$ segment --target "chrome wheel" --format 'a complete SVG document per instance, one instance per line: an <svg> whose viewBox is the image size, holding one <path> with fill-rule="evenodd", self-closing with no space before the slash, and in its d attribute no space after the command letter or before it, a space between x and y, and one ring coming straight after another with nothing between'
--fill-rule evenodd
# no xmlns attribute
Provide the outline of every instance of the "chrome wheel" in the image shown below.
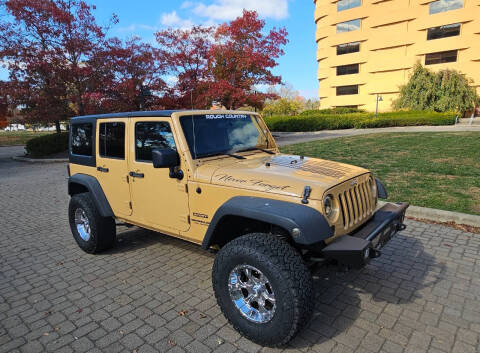
<svg viewBox="0 0 480 353"><path fill-rule="evenodd" d="M90 239L91 233L91 229L89 223L89 221L83 209L79 208L75 210L75 222L76 228L80 236L84 241L88 241Z"/></svg>
<svg viewBox="0 0 480 353"><path fill-rule="evenodd" d="M274 292L269 280L261 271L254 267L249 265L238 265L231 271L228 284L230 296L234 304L243 316L249 320L256 323L267 323L273 318L276 308L276 304Z"/></svg>

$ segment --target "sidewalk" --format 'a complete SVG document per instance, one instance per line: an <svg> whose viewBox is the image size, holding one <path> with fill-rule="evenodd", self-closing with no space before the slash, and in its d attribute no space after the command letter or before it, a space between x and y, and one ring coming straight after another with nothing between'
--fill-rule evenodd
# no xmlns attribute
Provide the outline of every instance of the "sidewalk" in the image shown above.
<svg viewBox="0 0 480 353"><path fill-rule="evenodd" d="M480 126L459 125L455 126L423 126L401 127L380 128L366 129L327 130L312 132L272 132L278 145L281 146L298 143L318 140L361 135L377 133L381 133L396 132L400 133L405 132L462 132L475 131L480 132Z"/></svg>

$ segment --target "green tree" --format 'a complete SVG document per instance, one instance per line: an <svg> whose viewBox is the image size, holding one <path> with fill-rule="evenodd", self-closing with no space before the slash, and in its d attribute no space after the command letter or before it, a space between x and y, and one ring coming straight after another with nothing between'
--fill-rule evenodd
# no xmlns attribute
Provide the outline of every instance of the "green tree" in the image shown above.
<svg viewBox="0 0 480 353"><path fill-rule="evenodd" d="M407 84L401 87L399 97L394 103L394 108L398 109L427 110L440 112L451 111L464 112L473 108L480 103L480 99L477 94L474 88L470 85L472 81L467 78L461 73L454 70L442 70L435 73L417 63Z"/></svg>

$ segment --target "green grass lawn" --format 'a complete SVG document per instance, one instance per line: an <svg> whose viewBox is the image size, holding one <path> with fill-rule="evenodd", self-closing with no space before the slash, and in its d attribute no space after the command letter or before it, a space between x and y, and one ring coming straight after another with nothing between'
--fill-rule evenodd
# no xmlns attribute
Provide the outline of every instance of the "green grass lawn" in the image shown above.
<svg viewBox="0 0 480 353"><path fill-rule="evenodd" d="M0 146L25 145L27 141L35 137L43 136L44 135L50 134L53 132L42 132L20 131L12 131L10 132L0 131Z"/></svg>
<svg viewBox="0 0 480 353"><path fill-rule="evenodd" d="M281 148L282 152L296 154L333 160L364 167L370 170L386 184L389 195L389 201L407 201L413 205L480 215L480 132L453 132L451 133L386 133L342 138L291 145Z"/></svg>

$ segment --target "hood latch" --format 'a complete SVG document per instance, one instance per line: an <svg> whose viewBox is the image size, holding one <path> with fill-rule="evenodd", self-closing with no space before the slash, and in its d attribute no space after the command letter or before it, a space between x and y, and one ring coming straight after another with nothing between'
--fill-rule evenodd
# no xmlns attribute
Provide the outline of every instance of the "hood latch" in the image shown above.
<svg viewBox="0 0 480 353"><path fill-rule="evenodd" d="M303 193L303 198L301 202L303 203L301 204L307 204L309 203L308 198L310 197L311 191L312 190L310 186L305 186Z"/></svg>

